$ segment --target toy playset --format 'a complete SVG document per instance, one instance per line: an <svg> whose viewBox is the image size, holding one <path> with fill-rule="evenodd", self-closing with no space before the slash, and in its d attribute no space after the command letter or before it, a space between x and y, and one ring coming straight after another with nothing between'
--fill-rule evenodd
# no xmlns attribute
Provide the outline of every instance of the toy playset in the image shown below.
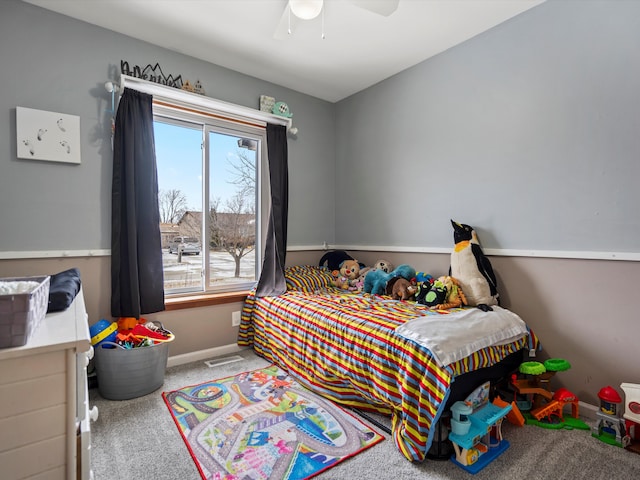
<svg viewBox="0 0 640 480"><path fill-rule="evenodd" d="M606 443L622 447L622 438L624 435L624 420L618 416L618 405L623 401L618 392L612 386L607 386L600 389L597 396L600 400L600 409L596 412L597 418L597 422L592 428L592 436Z"/></svg>
<svg viewBox="0 0 640 480"><path fill-rule="evenodd" d="M640 384L622 383L621 387L625 395L625 410L623 417L625 420L625 429L626 433L623 439L623 446L632 452L640 454Z"/></svg>
<svg viewBox="0 0 640 480"><path fill-rule="evenodd" d="M602 387L598 393L600 401L600 408L597 414L597 422L592 428L592 436L605 443L621 447L636 453L640 453L640 433L637 428L640 424L640 384L622 383L621 387L625 396L625 410L621 419L618 406L622 403L622 397L612 386Z"/></svg>
<svg viewBox="0 0 640 480"><path fill-rule="evenodd" d="M502 438L501 423L511 410L511 405L499 405L489 402L489 395L490 383L488 382L477 388L465 401L458 401L451 406L451 432L449 439L453 445L455 452L451 459L455 464L471 473L477 473L506 450L509 446L509 442Z"/></svg>
<svg viewBox="0 0 640 480"><path fill-rule="evenodd" d="M588 430L589 426L579 418L579 400L577 396L564 387L552 392L550 386L551 379L558 372L569 370L571 366L568 361L559 358L547 359L544 363L534 361L521 363L519 371L524 377L519 378L514 373L511 384L515 392L513 408L524 413L523 417L527 424L533 424L545 428L557 429L562 428L573 428ZM565 406L571 406L571 417L564 417Z"/></svg>

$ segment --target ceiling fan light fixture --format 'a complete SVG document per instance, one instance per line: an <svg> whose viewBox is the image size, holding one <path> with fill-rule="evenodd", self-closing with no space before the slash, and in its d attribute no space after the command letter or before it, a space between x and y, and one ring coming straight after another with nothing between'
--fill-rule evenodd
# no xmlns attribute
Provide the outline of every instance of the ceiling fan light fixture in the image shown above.
<svg viewBox="0 0 640 480"><path fill-rule="evenodd" d="M309 20L315 18L319 15L322 10L323 6L323 0L289 0L289 5L291 12L297 17L304 20Z"/></svg>

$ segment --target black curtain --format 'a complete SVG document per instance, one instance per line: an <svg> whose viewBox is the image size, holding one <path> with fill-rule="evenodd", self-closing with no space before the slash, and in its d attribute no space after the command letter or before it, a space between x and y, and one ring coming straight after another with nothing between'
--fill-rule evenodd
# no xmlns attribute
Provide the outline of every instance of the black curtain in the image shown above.
<svg viewBox="0 0 640 480"><path fill-rule="evenodd" d="M144 314L165 310L164 299L163 270L158 199L158 188L153 123L152 96L138 91L126 88L120 100L116 118L113 145L114 153L112 187L111 310L112 317L139 317Z"/></svg>
<svg viewBox="0 0 640 480"><path fill-rule="evenodd" d="M267 137L267 146L270 178L271 204L263 265L261 275L256 290L256 297L276 296L286 292L284 273L286 254L288 207L288 155L287 134L285 126L268 124L266 129Z"/></svg>

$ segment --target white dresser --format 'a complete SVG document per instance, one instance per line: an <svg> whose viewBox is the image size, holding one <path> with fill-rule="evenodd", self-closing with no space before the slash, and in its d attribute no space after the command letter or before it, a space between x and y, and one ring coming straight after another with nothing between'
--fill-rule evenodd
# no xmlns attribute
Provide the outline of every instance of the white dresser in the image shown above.
<svg viewBox="0 0 640 480"><path fill-rule="evenodd" d="M89 479L93 477L90 467L90 450L91 446L90 421L97 419L97 409L89 410L86 367L93 352L90 341L86 309L82 289L66 311L48 314L27 344L21 347L0 349L0 477L4 480L31 478L40 480L58 479L62 480Z"/></svg>

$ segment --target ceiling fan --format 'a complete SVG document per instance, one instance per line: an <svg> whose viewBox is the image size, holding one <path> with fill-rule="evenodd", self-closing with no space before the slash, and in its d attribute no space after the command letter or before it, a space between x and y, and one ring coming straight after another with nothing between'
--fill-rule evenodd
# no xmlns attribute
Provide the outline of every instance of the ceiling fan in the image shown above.
<svg viewBox="0 0 640 480"><path fill-rule="evenodd" d="M279 39L283 39L292 34L301 20L310 20L316 18L322 11L324 7L324 0L289 0L285 7L274 34L274 38ZM383 16L388 16L395 12L398 7L399 0L346 0L347 2L366 10L370 11Z"/></svg>

